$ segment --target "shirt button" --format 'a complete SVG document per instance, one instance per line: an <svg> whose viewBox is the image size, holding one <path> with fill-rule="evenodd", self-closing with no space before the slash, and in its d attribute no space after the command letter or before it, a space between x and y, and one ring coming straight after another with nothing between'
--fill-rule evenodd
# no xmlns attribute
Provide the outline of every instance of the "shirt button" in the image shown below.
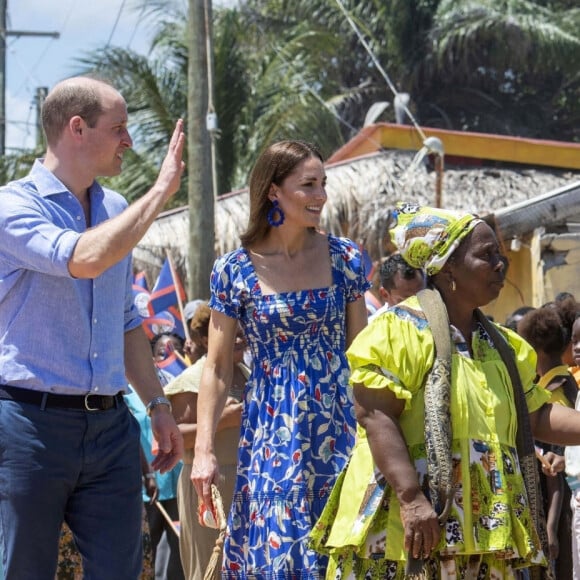
<svg viewBox="0 0 580 580"><path fill-rule="evenodd" d="M93 358L98 358L98 353L94 352L96 353L93 353Z"/></svg>
<svg viewBox="0 0 580 580"><path fill-rule="evenodd" d="M81 220L81 216L79 215L76 216L77 221L80 221Z"/></svg>
<svg viewBox="0 0 580 580"><path fill-rule="evenodd" d="M93 321L94 324L97 324L97 318L94 318Z"/></svg>
<svg viewBox="0 0 580 580"><path fill-rule="evenodd" d="M100 391L99 390L99 387L95 387L94 390L96 392Z"/></svg>

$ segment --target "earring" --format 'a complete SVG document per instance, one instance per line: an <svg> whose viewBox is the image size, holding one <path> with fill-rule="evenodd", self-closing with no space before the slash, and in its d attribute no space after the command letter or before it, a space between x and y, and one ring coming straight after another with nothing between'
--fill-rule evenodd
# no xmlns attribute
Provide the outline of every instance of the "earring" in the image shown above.
<svg viewBox="0 0 580 580"><path fill-rule="evenodd" d="M456 291L456 283L454 279L452 279L451 282L451 291L454 292Z"/></svg>
<svg viewBox="0 0 580 580"><path fill-rule="evenodd" d="M267 220L270 226L274 227L278 227L283 224L285 217L284 213L282 209L279 205L278 200L274 199L272 202L272 206L269 210L267 214Z"/></svg>

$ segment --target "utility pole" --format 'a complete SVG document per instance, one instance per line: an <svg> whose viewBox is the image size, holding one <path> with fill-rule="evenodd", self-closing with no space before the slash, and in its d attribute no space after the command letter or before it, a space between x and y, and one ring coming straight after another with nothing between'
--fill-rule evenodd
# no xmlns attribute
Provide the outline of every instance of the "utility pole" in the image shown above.
<svg viewBox="0 0 580 580"><path fill-rule="evenodd" d="M210 135L208 131L207 118L209 98L208 93L208 79L211 72L211 45L208 41L211 36L212 7L211 0L189 0L188 33L189 54L188 65L188 124L187 128L188 146L188 162L189 240L188 257L189 267L188 294L190 299L209 299L209 280L215 256L215 226L214 222L215 204L212 182L212 165Z"/></svg>
<svg viewBox="0 0 580 580"><path fill-rule="evenodd" d="M43 104L48 94L48 87L37 87L36 92L35 100L36 108L36 144L38 149L44 149L46 145L45 140L42 124L41 113Z"/></svg>
<svg viewBox="0 0 580 580"><path fill-rule="evenodd" d="M47 37L60 38L59 32L43 32L21 31L14 30L10 31L6 30L7 12L7 0L0 0L0 156L4 156L5 152L6 130L6 38L9 36L15 36L19 37L24 36Z"/></svg>

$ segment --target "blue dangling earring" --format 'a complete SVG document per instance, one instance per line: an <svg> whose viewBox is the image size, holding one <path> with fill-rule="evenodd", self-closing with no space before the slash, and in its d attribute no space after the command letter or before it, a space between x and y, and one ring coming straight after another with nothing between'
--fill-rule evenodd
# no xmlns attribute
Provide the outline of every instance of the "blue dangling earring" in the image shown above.
<svg viewBox="0 0 580 580"><path fill-rule="evenodd" d="M278 200L274 199L272 202L272 206L269 210L267 214L267 220L271 227L278 227L284 223L285 217L284 213L282 209L279 205Z"/></svg>

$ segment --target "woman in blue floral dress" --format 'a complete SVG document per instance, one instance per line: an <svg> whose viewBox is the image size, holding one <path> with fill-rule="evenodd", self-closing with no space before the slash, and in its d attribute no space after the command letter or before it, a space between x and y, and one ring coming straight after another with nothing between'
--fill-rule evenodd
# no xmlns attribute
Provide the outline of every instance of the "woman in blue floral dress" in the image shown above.
<svg viewBox="0 0 580 580"><path fill-rule="evenodd" d="M354 442L354 409L348 387L349 370L344 351L367 321L363 295L368 286L360 253L352 241L319 232L320 215L327 198L325 172L320 154L312 145L299 141L282 141L268 147L257 162L250 178L250 219L248 229L241 237L242 247L216 260L211 278L211 299L212 317L209 334L209 350L199 393L197 437L191 480L206 504L211 504L210 483L219 483L219 470L212 445L218 420L226 401L235 331L240 320L253 356L253 370L245 390L236 487L225 540L222 578L302 579L324 577L326 559L308 547L308 535L322 510L338 474L346 462Z"/></svg>

